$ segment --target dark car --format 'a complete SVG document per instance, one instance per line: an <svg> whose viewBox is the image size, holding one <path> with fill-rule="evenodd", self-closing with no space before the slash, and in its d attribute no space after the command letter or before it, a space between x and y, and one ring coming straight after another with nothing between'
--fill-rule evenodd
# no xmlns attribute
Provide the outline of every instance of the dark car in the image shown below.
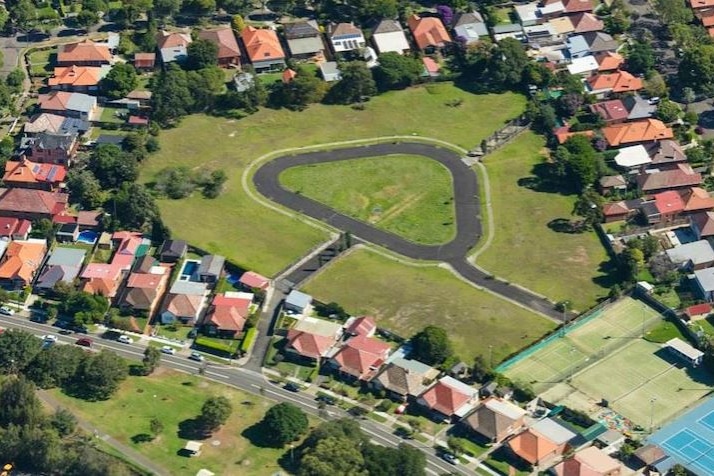
<svg viewBox="0 0 714 476"><path fill-rule="evenodd" d="M299 385L295 383L291 382L289 382L285 384L283 388L289 391L298 393L301 389Z"/></svg>
<svg viewBox="0 0 714 476"><path fill-rule="evenodd" d="M47 316L41 314L35 313L34 312L30 318L31 323L32 322L40 323L45 324L48 320Z"/></svg>
<svg viewBox="0 0 714 476"><path fill-rule="evenodd" d="M82 325L74 325L68 328L76 333L87 334L88 332L88 328Z"/></svg>
<svg viewBox="0 0 714 476"><path fill-rule="evenodd" d="M336 398L330 395L325 394L321 394L317 396L316 400L319 402L323 402L327 405L335 405L337 402Z"/></svg>
<svg viewBox="0 0 714 476"><path fill-rule="evenodd" d="M88 338L80 338L74 343L77 345L85 347L91 347L92 345L92 340Z"/></svg>

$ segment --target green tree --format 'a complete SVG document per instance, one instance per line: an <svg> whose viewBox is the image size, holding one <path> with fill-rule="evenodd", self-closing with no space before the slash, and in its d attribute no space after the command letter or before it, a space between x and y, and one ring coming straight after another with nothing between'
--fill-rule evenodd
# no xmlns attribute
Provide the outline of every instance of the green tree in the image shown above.
<svg viewBox="0 0 714 476"><path fill-rule="evenodd" d="M206 430L213 431L217 429L221 426L226 423L232 412L232 406L230 402L226 397L219 396L217 397L210 397L203 404L199 418Z"/></svg>
<svg viewBox="0 0 714 476"><path fill-rule="evenodd" d="M193 100L192 109L197 112L201 112L213 109L215 104L215 100L223 90L225 85L225 80L224 71L220 68L216 66L212 66L196 71L188 71L187 78L190 92Z"/></svg>
<svg viewBox="0 0 714 476"><path fill-rule="evenodd" d="M536 131L543 134L550 134L557 125L557 115L555 109L549 103L537 101L530 101L527 106L526 115L530 120L533 128Z"/></svg>
<svg viewBox="0 0 714 476"><path fill-rule="evenodd" d="M412 337L411 341L412 347L412 355L415 359L430 365L440 365L453 355L453 347L446 331L442 328L430 325Z"/></svg>
<svg viewBox="0 0 714 476"><path fill-rule="evenodd" d="M75 389L80 395L89 400L105 400L110 398L118 389L121 382L127 377L128 373L126 362L115 353L103 350L90 358L83 360L78 370L78 375L75 384Z"/></svg>
<svg viewBox="0 0 714 476"><path fill-rule="evenodd" d="M209 178L203 184L203 197L211 199L215 198L219 195L223 188L224 183L227 181L227 177L226 173L222 170L215 170L210 173Z"/></svg>
<svg viewBox="0 0 714 476"><path fill-rule="evenodd" d="M299 67L295 69L297 74L293 80L286 83L277 83L272 89L269 100L269 103L275 107L285 107L292 110L304 110L309 104L318 103L324 98L327 91L327 87L326 83L303 67Z"/></svg>
<svg viewBox="0 0 714 476"><path fill-rule="evenodd" d="M77 25L86 28L96 25L100 19L98 14L90 10L84 10L79 12L75 18Z"/></svg>
<svg viewBox="0 0 714 476"><path fill-rule="evenodd" d="M36 21L37 15L35 7L31 0L20 0L9 8L9 14L10 18L16 26L22 30L27 30L31 27L32 23Z"/></svg>
<svg viewBox="0 0 714 476"><path fill-rule="evenodd" d="M363 445L362 451L365 462L365 471L370 476L401 476L405 475L414 476L426 476L426 457L424 453L418 449L401 442L397 448L390 448L373 444Z"/></svg>
<svg viewBox="0 0 714 476"><path fill-rule="evenodd" d="M134 157L126 153L119 147L113 144L101 144L95 148L88 168L98 180L102 187L107 188L115 188L120 186L126 182L134 182L138 177L138 163Z"/></svg>
<svg viewBox="0 0 714 476"><path fill-rule="evenodd" d="M134 230L144 230L148 228L155 219L159 216L158 209L152 196L148 190L141 184L133 183L124 183L117 192L112 200L108 204L119 227Z"/></svg>
<svg viewBox="0 0 714 476"><path fill-rule="evenodd" d="M494 84L500 84L508 88L513 88L521 85L524 77L524 72L530 61L521 42L512 38L505 38L498 43L491 58L493 65L491 69L492 78L491 79Z"/></svg>
<svg viewBox="0 0 714 476"><path fill-rule="evenodd" d="M621 254L621 261L629 280L634 281L644 265L644 255L641 250L633 247L627 247Z"/></svg>
<svg viewBox="0 0 714 476"><path fill-rule="evenodd" d="M466 448L462 440L459 438L452 436L447 436L447 445L452 453L458 455L465 453Z"/></svg>
<svg viewBox="0 0 714 476"><path fill-rule="evenodd" d="M206 15L212 13L216 8L216 0L183 0L182 11L184 11L198 15Z"/></svg>
<svg viewBox="0 0 714 476"><path fill-rule="evenodd" d="M192 193L195 188L194 180L191 171L186 167L174 167L172 168L166 168L162 170L157 174L154 189L159 193L163 194L172 199L179 199L187 197Z"/></svg>
<svg viewBox="0 0 714 476"><path fill-rule="evenodd" d="M214 42L203 39L198 39L189 44L187 51L188 55L186 62L186 68L194 70L198 70L218 65L218 47Z"/></svg>
<svg viewBox="0 0 714 476"><path fill-rule="evenodd" d="M86 10L97 13L98 12L108 12L108 7L107 3L103 0L82 0L82 11Z"/></svg>
<svg viewBox="0 0 714 476"><path fill-rule="evenodd" d="M602 207L604 200L601 195L591 188L588 188L579 196L574 205L573 214L583 217L583 221L582 225L585 230L591 230L596 224L601 223L603 218Z"/></svg>
<svg viewBox="0 0 714 476"><path fill-rule="evenodd" d="M331 436L320 440L314 446L306 447L302 454L297 472L298 476L326 476L343 475L366 476L364 469L364 458L359 448L352 439Z"/></svg>
<svg viewBox="0 0 714 476"><path fill-rule="evenodd" d="M575 181L578 189L582 190L586 188L595 181L598 175L598 156L590 141L586 136L580 135L576 135L569 138L564 144L569 153L568 167L569 173Z"/></svg>
<svg viewBox="0 0 714 476"><path fill-rule="evenodd" d="M15 68L9 73L5 79L7 85L13 93L17 93L21 92L25 77L23 70L19 68ZM0 7L0 11L2 10Z"/></svg>
<svg viewBox="0 0 714 476"><path fill-rule="evenodd" d="M149 375L154 372L154 371L159 364L161 359L161 352L155 347L147 346L144 352L144 356L142 360L144 373L145 375Z"/></svg>
<svg viewBox="0 0 714 476"><path fill-rule="evenodd" d="M74 381L81 363L88 357L85 351L75 346L65 346L55 345L37 354L25 371L26 376L36 384L40 388L47 389L59 386L67 389Z"/></svg>
<svg viewBox="0 0 714 476"><path fill-rule="evenodd" d="M157 418L152 418L150 422L150 430L151 434L155 437L162 433L164 429L164 426L162 422Z"/></svg>
<svg viewBox="0 0 714 476"><path fill-rule="evenodd" d="M694 17L691 9L686 5L685 0L655 0L655 6L663 21L667 24L686 24L691 23Z"/></svg>
<svg viewBox="0 0 714 476"><path fill-rule="evenodd" d="M4 6L0 6L0 30L4 30L7 26L8 22L10 18L10 14Z"/></svg>
<svg viewBox="0 0 714 476"><path fill-rule="evenodd" d="M105 78L100 81L100 88L104 94L111 99L119 99L124 97L138 86L138 75L134 67L129 63L119 63L114 65Z"/></svg>
<svg viewBox="0 0 714 476"><path fill-rule="evenodd" d="M481 383L485 383L488 379L492 378L493 373L492 364L491 362L486 362L482 355L477 355L474 359L474 364L472 368L471 374L474 380Z"/></svg>
<svg viewBox="0 0 714 476"><path fill-rule="evenodd" d="M390 52L379 55L379 65L373 69L373 73L376 84L379 90L383 91L395 89L403 89L418 82L423 69L422 63L417 59L407 55L403 55L393 52Z"/></svg>
<svg viewBox="0 0 714 476"><path fill-rule="evenodd" d="M383 18L396 18L398 14L398 4L397 0L358 0L355 4L361 17L366 19Z"/></svg>
<svg viewBox="0 0 714 476"><path fill-rule="evenodd" d="M335 84L325 98L327 102L338 104L349 104L362 101L365 98L375 95L377 92L376 85L372 76L371 72L365 63L361 61L351 61L351 62L340 64L341 80Z"/></svg>
<svg viewBox="0 0 714 476"><path fill-rule="evenodd" d="M666 98L661 100L660 104L657 107L656 116L661 120L666 123L670 123L675 121L681 116L682 112L680 106L676 103Z"/></svg>
<svg viewBox="0 0 714 476"><path fill-rule="evenodd" d="M75 432L77 425L77 419L70 411L64 408L58 408L49 420L50 425L57 432L60 437L66 437L71 435Z"/></svg>
<svg viewBox="0 0 714 476"><path fill-rule="evenodd" d="M152 103L154 114L154 119L160 124L164 126L174 123L180 118L188 114L193 109L193 99L189 85L187 75L178 65L172 63L159 74L152 90Z"/></svg>
<svg viewBox="0 0 714 476"><path fill-rule="evenodd" d="M70 202L79 204L82 208L91 210L100 206L104 199L101 185L95 176L89 170L72 168L69 172L67 179L67 187L70 193Z"/></svg>
<svg viewBox="0 0 714 476"><path fill-rule="evenodd" d="M282 447L286 444L295 441L307 432L309 424L306 414L298 407L290 403L279 403L270 408L266 413L261 423L269 440L278 447Z"/></svg>
<svg viewBox="0 0 714 476"><path fill-rule="evenodd" d="M243 16L242 16L238 14L232 16L231 25L233 29L234 30L239 34L242 32L246 25Z"/></svg>
<svg viewBox="0 0 714 476"><path fill-rule="evenodd" d="M153 0L153 11L157 18L169 18L173 16L180 11L182 4L182 0Z"/></svg>
<svg viewBox="0 0 714 476"><path fill-rule="evenodd" d="M679 65L678 76L682 86L691 88L694 92L698 92L706 94L714 94L714 45L706 44L702 44L685 50Z"/></svg>
<svg viewBox="0 0 714 476"><path fill-rule="evenodd" d="M655 63L655 57L653 48L649 42L641 41L636 41L629 45L627 51L627 59L626 63L628 71L634 74L639 74L648 75Z"/></svg>
<svg viewBox="0 0 714 476"><path fill-rule="evenodd" d="M34 384L22 375L15 377L10 377L4 380L0 388L0 426L5 427L10 425L27 426L35 426L40 424L43 419L43 414L41 404L35 394L35 388Z"/></svg>
<svg viewBox="0 0 714 476"><path fill-rule="evenodd" d="M8 329L0 335L0 372L3 374L14 374L18 372L23 371L41 350L41 342L34 335L24 331L15 329Z"/></svg>

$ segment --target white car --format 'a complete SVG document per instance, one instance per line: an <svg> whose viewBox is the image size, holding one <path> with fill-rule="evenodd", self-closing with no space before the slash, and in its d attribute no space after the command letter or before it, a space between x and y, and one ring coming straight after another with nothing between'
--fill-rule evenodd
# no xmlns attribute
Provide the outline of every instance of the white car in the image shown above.
<svg viewBox="0 0 714 476"><path fill-rule="evenodd" d="M121 343L128 344L132 344L135 342L134 341L131 337L124 335L122 335L118 337L117 341Z"/></svg>
<svg viewBox="0 0 714 476"><path fill-rule="evenodd" d="M176 351L173 347L169 346L164 346L160 349L162 353L163 353L171 355L174 355Z"/></svg>
<svg viewBox="0 0 714 476"><path fill-rule="evenodd" d="M8 316L13 316L15 312L14 310L6 306L2 306L1 308L0 306L0 314L2 314Z"/></svg>
<svg viewBox="0 0 714 476"><path fill-rule="evenodd" d="M42 338L42 340L46 342L50 342L54 343L58 340L57 336L53 335L49 334L51 335L44 335Z"/></svg>

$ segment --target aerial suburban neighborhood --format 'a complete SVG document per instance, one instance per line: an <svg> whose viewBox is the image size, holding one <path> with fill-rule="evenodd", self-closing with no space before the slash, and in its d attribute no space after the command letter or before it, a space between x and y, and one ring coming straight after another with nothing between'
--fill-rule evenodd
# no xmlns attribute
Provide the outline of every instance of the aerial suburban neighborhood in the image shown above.
<svg viewBox="0 0 714 476"><path fill-rule="evenodd" d="M0 6L0 158L4 167L0 195L0 475L380 475L714 476L714 2L707 0L537 0L415 1L85 0L52 2L9 0Z"/></svg>

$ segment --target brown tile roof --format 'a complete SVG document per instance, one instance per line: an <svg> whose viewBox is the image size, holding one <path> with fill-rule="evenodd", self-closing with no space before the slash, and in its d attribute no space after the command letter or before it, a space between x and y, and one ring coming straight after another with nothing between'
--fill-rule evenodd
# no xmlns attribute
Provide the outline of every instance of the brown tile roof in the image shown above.
<svg viewBox="0 0 714 476"><path fill-rule="evenodd" d="M64 193L56 193L39 190L26 189L22 188L11 188L0 196L0 215L4 212L18 212L22 213L52 216L58 214L65 209L68 201L68 195Z"/></svg>
<svg viewBox="0 0 714 476"><path fill-rule="evenodd" d="M699 230L701 239L710 236L714 236L714 212L706 211L708 212L700 212L692 215L692 222L696 225Z"/></svg>
<svg viewBox="0 0 714 476"><path fill-rule="evenodd" d="M213 300L211 308L207 316L207 321L215 325L218 329L237 332L242 332L247 318L249 314L249 310L252 300L247 298L232 297L228 297L223 294L217 294Z"/></svg>
<svg viewBox="0 0 714 476"><path fill-rule="evenodd" d="M408 25L416 42L420 49L424 50L432 46L437 47L443 46L451 41L450 37L440 18L430 17L420 17L415 14L408 18Z"/></svg>
<svg viewBox="0 0 714 476"><path fill-rule="evenodd" d="M591 13L589 12L583 12L572 16L571 18L574 28L575 33L582 33L594 31L599 31L604 29L604 22Z"/></svg>
<svg viewBox="0 0 714 476"><path fill-rule="evenodd" d="M298 331L291 329L287 335L288 345L299 354L306 357L317 359L326 355L328 350L336 343L336 339L332 336L322 336L302 331Z"/></svg>
<svg viewBox="0 0 714 476"><path fill-rule="evenodd" d="M100 67L78 66L72 66L68 67L55 67L53 76L48 79L48 86L54 86L67 85L77 87L82 87L97 86L104 75L106 69Z"/></svg>
<svg viewBox="0 0 714 476"><path fill-rule="evenodd" d="M685 203L684 211L689 212L714 209L714 197L710 196L709 192L699 187L694 187L680 192Z"/></svg>
<svg viewBox="0 0 714 476"><path fill-rule="evenodd" d="M569 14L573 13L582 12L589 12L593 11L593 0L564 0L565 12Z"/></svg>
<svg viewBox="0 0 714 476"><path fill-rule="evenodd" d="M610 125L602 129L603 136L611 147L617 147L621 145L652 141L666 139L671 139L674 135L672 129L668 128L662 121L655 119L647 119L622 124Z"/></svg>
<svg viewBox="0 0 714 476"><path fill-rule="evenodd" d="M616 216L630 213L630 209L624 201L618 201L620 202L609 203L603 204L603 216Z"/></svg>
<svg viewBox="0 0 714 476"><path fill-rule="evenodd" d="M604 101L591 105L590 109L593 114L598 114L606 122L610 122L618 120L625 120L629 116L629 112L620 98L614 100Z"/></svg>
<svg viewBox="0 0 714 476"><path fill-rule="evenodd" d="M96 44L88 39L81 42L60 46L57 56L58 63L72 63L93 62L110 63L113 58L109 49L106 45L102 45Z"/></svg>
<svg viewBox="0 0 714 476"><path fill-rule="evenodd" d="M423 393L421 397L430 409L435 410L444 415L449 416L454 414L464 405L470 400L470 396L447 384L442 379L429 389Z"/></svg>
<svg viewBox="0 0 714 476"><path fill-rule="evenodd" d="M257 62L274 59L281 59L285 58L285 54L281 46L277 35L273 30L265 29L257 29L251 26L247 26L240 34L245 46L251 62Z"/></svg>
<svg viewBox="0 0 714 476"><path fill-rule="evenodd" d="M348 35L362 35L362 31L352 23L343 22L336 25L332 25L330 32L330 37L334 37Z"/></svg>
<svg viewBox="0 0 714 476"><path fill-rule="evenodd" d="M669 170L648 174L642 174L637 177L638 184L643 192L655 192L661 190L698 186L702 183L702 176L698 173L694 173L692 169L686 163L685 166L673 170Z"/></svg>
<svg viewBox="0 0 714 476"><path fill-rule="evenodd" d="M691 4L692 9L699 9L703 8L714 7L714 0L689 0L690 6Z"/></svg>
<svg viewBox="0 0 714 476"><path fill-rule="evenodd" d="M195 318L201 306L203 300L203 296L197 295L175 294L169 294L164 305L164 309L179 317L191 318Z"/></svg>
<svg viewBox="0 0 714 476"><path fill-rule="evenodd" d="M607 51L601 52L594 55L597 62L599 66L599 71L611 71L618 70L624 63L624 57L618 53Z"/></svg>
<svg viewBox="0 0 714 476"><path fill-rule="evenodd" d="M157 44L159 49L169 48L186 47L192 42L191 36L189 34L178 32L170 32L162 31L157 34Z"/></svg>
<svg viewBox="0 0 714 476"><path fill-rule="evenodd" d="M701 22L704 27L710 27L714 26L714 8L710 9L701 10L696 12L696 16L700 19Z"/></svg>
<svg viewBox="0 0 714 476"><path fill-rule="evenodd" d="M252 271L248 271L242 274L239 280L240 283L249 288L254 288L264 290L268 288L270 284L270 280L267 278L259 274Z"/></svg>
<svg viewBox="0 0 714 476"><path fill-rule="evenodd" d="M45 242L11 241L8 246L0 266L0 278L5 279L20 279L29 285L35 273L41 265L47 249Z"/></svg>
<svg viewBox="0 0 714 476"><path fill-rule="evenodd" d="M199 32L199 38L213 42L218 46L218 59L240 57L240 50L236 39L232 29L229 26L224 28L211 30L203 30Z"/></svg>
<svg viewBox="0 0 714 476"><path fill-rule="evenodd" d="M555 466L554 471L557 476L615 476L619 475L622 468L620 462L614 459L601 450L593 446L591 446L579 451L574 455Z"/></svg>

